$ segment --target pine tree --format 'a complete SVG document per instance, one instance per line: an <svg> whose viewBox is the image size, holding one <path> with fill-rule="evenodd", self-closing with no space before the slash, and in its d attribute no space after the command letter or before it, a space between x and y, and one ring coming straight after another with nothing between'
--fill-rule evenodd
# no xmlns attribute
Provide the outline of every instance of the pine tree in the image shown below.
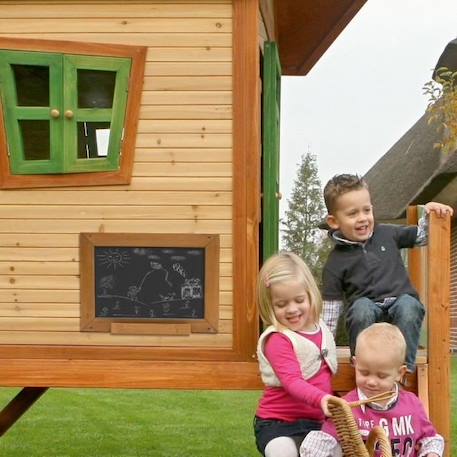
<svg viewBox="0 0 457 457"><path fill-rule="evenodd" d="M331 246L327 239L326 234L317 227L323 220L326 214L325 209L315 156L308 153L301 156L301 163L298 169L291 196L288 200L288 209L285 213L285 218L281 222L283 227L282 232L283 247L299 255L309 266L316 280L320 283L322 268Z"/></svg>

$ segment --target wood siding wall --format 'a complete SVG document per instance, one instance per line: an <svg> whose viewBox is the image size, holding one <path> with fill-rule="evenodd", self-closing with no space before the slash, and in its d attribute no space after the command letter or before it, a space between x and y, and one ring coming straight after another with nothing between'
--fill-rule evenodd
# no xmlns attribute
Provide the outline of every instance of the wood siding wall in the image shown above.
<svg viewBox="0 0 457 457"><path fill-rule="evenodd" d="M232 2L228 0L181 0L175 4L166 0L120 1L43 1L24 0L0 2L0 32L1 36L107 43L117 43L148 46L148 51L132 182L127 186L116 186L27 190L5 190L0 192L0 344L123 346L198 346L229 348L232 344L232 31ZM218 334L165 337L79 333L79 232L172 233L201 233L220 234L220 317Z"/></svg>
<svg viewBox="0 0 457 457"><path fill-rule="evenodd" d="M451 237L451 261L450 284L450 289L451 323L450 346L452 352L457 352L457 220L454 219L452 222Z"/></svg>

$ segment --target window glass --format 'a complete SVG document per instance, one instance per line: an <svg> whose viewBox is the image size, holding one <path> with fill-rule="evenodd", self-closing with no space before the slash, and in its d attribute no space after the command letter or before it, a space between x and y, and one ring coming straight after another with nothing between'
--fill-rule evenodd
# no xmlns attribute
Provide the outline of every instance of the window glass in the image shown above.
<svg viewBox="0 0 457 457"><path fill-rule="evenodd" d="M114 93L116 76L116 72L96 70L78 69L77 73L78 101L78 108L112 108Z"/></svg>
<svg viewBox="0 0 457 457"><path fill-rule="evenodd" d="M22 136L24 160L50 160L50 130L49 121L43 120L18 120Z"/></svg>
<svg viewBox="0 0 457 457"><path fill-rule="evenodd" d="M17 102L18 106L49 106L49 67L44 66L11 64L15 80Z"/></svg>
<svg viewBox="0 0 457 457"><path fill-rule="evenodd" d="M78 159L87 159L107 157L108 153L108 147L110 131L110 122L78 122L77 132L78 130Z"/></svg>

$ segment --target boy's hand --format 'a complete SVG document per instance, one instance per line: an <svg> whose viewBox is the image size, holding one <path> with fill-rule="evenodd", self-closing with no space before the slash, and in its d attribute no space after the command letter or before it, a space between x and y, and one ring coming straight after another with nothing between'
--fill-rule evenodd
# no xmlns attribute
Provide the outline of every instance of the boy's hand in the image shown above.
<svg viewBox="0 0 457 457"><path fill-rule="evenodd" d="M447 205L436 202L430 202L426 204L425 203L424 207L427 214L431 213L432 212L436 213L438 217L445 217L448 213L451 217L453 214L453 208Z"/></svg>

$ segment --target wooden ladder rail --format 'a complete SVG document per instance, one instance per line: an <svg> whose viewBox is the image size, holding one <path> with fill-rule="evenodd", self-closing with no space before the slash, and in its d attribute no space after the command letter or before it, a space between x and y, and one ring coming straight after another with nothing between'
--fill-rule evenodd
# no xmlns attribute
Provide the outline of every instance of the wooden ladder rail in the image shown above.
<svg viewBox="0 0 457 457"><path fill-rule="evenodd" d="M409 268L411 278L426 305L427 315L427 368L428 374L425 385L421 384L418 378L418 393L424 388L428 390L428 401L429 417L439 433L444 437L446 444L444 456L450 457L450 313L450 216L441 219L431 212L429 222L429 237L427 249L419 248L410 250L409 257ZM411 224L417 224L417 207L408 207L407 222Z"/></svg>
<svg viewBox="0 0 457 457"><path fill-rule="evenodd" d="M0 436L3 436L10 427L48 390L48 387L24 387L0 412Z"/></svg>

